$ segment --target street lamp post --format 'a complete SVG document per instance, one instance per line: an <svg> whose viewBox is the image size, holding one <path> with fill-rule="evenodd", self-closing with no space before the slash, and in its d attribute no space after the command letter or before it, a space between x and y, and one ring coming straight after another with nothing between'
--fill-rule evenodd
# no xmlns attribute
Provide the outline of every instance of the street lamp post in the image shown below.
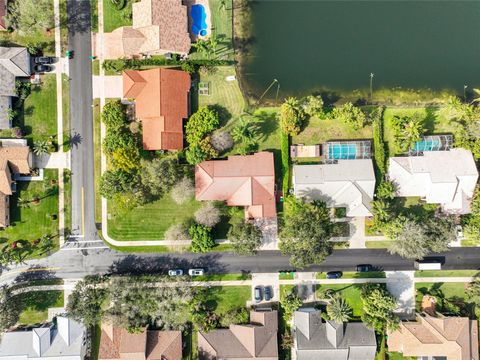
<svg viewBox="0 0 480 360"><path fill-rule="evenodd" d="M372 103L373 97L373 83L374 73L371 72L370 75L370 103Z"/></svg>

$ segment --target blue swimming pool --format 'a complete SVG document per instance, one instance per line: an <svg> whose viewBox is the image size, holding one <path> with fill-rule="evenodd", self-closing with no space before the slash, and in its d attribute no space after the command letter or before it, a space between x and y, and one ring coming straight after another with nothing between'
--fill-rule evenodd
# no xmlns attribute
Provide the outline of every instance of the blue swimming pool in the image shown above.
<svg viewBox="0 0 480 360"><path fill-rule="evenodd" d="M200 4L196 4L191 7L191 16L193 20L192 25L192 31L194 35L199 35L203 36L207 35L207 30L206 32L207 27L206 20L206 14L204 6Z"/></svg>
<svg viewBox="0 0 480 360"><path fill-rule="evenodd" d="M414 146L414 151L418 152L427 151L438 151L441 147L442 146L440 140L436 139L423 139L425 140L417 141Z"/></svg>
<svg viewBox="0 0 480 360"><path fill-rule="evenodd" d="M328 158L337 160L340 159L356 159L357 153L357 145L355 144L330 144L328 147Z"/></svg>

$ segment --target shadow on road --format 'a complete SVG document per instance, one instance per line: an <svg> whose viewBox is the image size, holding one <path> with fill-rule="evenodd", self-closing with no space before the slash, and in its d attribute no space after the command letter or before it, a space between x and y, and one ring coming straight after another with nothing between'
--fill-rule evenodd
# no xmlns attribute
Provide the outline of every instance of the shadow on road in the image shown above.
<svg viewBox="0 0 480 360"><path fill-rule="evenodd" d="M90 32L90 24L91 20L90 13L90 1L76 1L68 0L67 5L68 19L61 19L62 22L68 26L69 34L74 35L78 33Z"/></svg>

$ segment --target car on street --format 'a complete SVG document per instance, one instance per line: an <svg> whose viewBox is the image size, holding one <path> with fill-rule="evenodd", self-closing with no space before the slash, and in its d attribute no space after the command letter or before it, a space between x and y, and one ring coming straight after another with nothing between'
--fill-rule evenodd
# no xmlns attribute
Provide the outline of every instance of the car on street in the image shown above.
<svg viewBox="0 0 480 360"><path fill-rule="evenodd" d="M359 272L368 272L372 271L373 267L371 264L361 264L356 266L356 271Z"/></svg>
<svg viewBox="0 0 480 360"><path fill-rule="evenodd" d="M190 269L188 270L188 274L191 276L200 276L204 275L204 271L205 272L203 268L197 268L193 269Z"/></svg>
<svg viewBox="0 0 480 360"><path fill-rule="evenodd" d="M343 275L344 274L340 271L330 271L326 273L326 278L329 279L338 279L342 277Z"/></svg>
<svg viewBox="0 0 480 360"><path fill-rule="evenodd" d="M54 58L52 57L48 57L43 56L39 57L35 57L34 59L34 62L37 64L52 64L54 62Z"/></svg>
<svg viewBox="0 0 480 360"><path fill-rule="evenodd" d="M168 275L171 276L179 276L183 275L183 270L181 269L172 269L168 271Z"/></svg>
<svg viewBox="0 0 480 360"><path fill-rule="evenodd" d="M270 301L272 298L272 288L270 286L266 286L264 290L264 295L265 301Z"/></svg>
<svg viewBox="0 0 480 360"><path fill-rule="evenodd" d="M254 289L254 298L256 303L258 303L262 301L263 300L262 287L260 286L256 286Z"/></svg>
<svg viewBox="0 0 480 360"><path fill-rule="evenodd" d="M48 65L44 65L40 64L34 66L34 72L37 73L41 73L48 72L52 71L52 67Z"/></svg>

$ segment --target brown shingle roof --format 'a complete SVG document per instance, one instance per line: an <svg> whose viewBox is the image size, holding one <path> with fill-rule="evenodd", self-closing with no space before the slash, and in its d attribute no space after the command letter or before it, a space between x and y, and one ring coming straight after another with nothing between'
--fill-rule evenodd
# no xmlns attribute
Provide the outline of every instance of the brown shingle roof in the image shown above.
<svg viewBox="0 0 480 360"><path fill-rule="evenodd" d="M399 330L389 333L388 340L388 346L390 351L395 351L402 352L404 356L446 356L450 360L478 360L478 334L477 321L469 319L465 317L433 317L429 315L419 316L416 322L407 322L401 323Z"/></svg>
<svg viewBox="0 0 480 360"><path fill-rule="evenodd" d="M102 332L98 360L181 360L182 356L182 340L180 331L154 331L148 330L141 333L131 334L124 329L119 328L106 324L102 324Z"/></svg>
<svg viewBox="0 0 480 360"><path fill-rule="evenodd" d="M267 152L261 152L253 155L241 156L231 156L226 160L213 160L202 162L195 167L196 200L209 200L226 201L227 205L232 206L245 206L246 218L269 218L276 217L275 197L274 191L275 179L274 162L273 153Z"/></svg>
<svg viewBox="0 0 480 360"><path fill-rule="evenodd" d="M277 337L278 319L278 314L276 311L266 312L261 312L251 311L250 316L251 325L231 325L229 329L223 329L211 331L207 333L199 333L198 343L200 359L212 359L216 358L227 359L233 358L252 359L278 359Z"/></svg>
<svg viewBox="0 0 480 360"><path fill-rule="evenodd" d="M144 150L177 150L183 148L183 119L188 118L188 95L190 88L190 75L184 71L162 68L157 68L149 70L141 71L128 70L123 73L123 92L125 98L134 98L136 103L136 117L142 120Z"/></svg>

